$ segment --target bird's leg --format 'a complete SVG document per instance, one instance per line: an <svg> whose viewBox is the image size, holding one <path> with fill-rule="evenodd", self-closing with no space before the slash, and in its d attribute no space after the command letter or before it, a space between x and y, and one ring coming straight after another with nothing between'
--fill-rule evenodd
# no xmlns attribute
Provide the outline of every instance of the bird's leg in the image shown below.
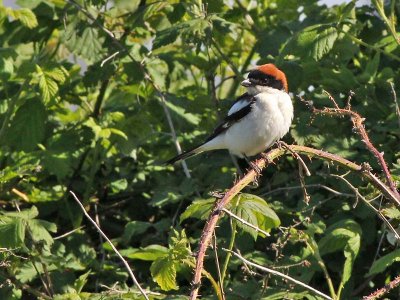
<svg viewBox="0 0 400 300"><path fill-rule="evenodd" d="M241 178L244 176L243 172L240 167L239 165L236 157L230 153L230 156L233 163L237 170L236 176L238 176L238 178ZM237 178L235 178L235 182L237 179Z"/></svg>
<svg viewBox="0 0 400 300"><path fill-rule="evenodd" d="M258 176L260 176L262 172L261 168L250 160L244 153L243 156L244 157L246 161L252 169L256 172Z"/></svg>

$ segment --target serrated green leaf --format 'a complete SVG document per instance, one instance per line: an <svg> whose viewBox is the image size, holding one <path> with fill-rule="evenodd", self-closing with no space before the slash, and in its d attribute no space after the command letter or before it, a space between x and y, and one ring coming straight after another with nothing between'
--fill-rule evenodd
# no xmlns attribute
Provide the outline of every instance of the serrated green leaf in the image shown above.
<svg viewBox="0 0 400 300"><path fill-rule="evenodd" d="M150 268L151 274L154 281L159 285L162 290L166 291L173 290L177 290L178 286L176 280L176 270L174 262L167 256L166 257L160 258L153 262Z"/></svg>
<svg viewBox="0 0 400 300"><path fill-rule="evenodd" d="M182 32L184 29L189 27L189 24L184 22L184 23L175 24L175 25L163 30L157 32L156 37L153 43L153 49L156 49L174 42Z"/></svg>
<svg viewBox="0 0 400 300"><path fill-rule="evenodd" d="M273 228L277 227L281 224L279 218L276 214L268 205L265 200L255 195L250 194L242 193L233 198L228 207L230 211L240 218L261 229L268 232ZM250 234L256 239L258 235L262 235L262 234L250 227L240 222L237 222L237 225Z"/></svg>
<svg viewBox="0 0 400 300"><path fill-rule="evenodd" d="M181 222L188 218L196 218L204 220L207 219L207 218L213 207L215 202L215 201L215 198L198 200L193 201L193 203L187 207L187 209L181 214L180 218L180 222Z"/></svg>
<svg viewBox="0 0 400 300"><path fill-rule="evenodd" d="M38 66L36 66L37 71L39 75L39 86L42 96L43 101L45 104L50 102L51 99L57 94L58 90L58 86L56 82L50 77L46 75L46 71L44 71Z"/></svg>
<svg viewBox="0 0 400 300"><path fill-rule="evenodd" d="M38 22L36 17L35 15L30 9L26 8L22 8L20 9L13 10L11 9L7 10L8 14L15 19L20 21L23 25L31 29L36 27L37 25L38 27Z"/></svg>
<svg viewBox="0 0 400 300"><path fill-rule="evenodd" d="M390 207L382 209L382 214L391 219L400 219L400 210L393 206L394 207Z"/></svg>
<svg viewBox="0 0 400 300"><path fill-rule="evenodd" d="M324 25L314 25L306 28L292 37L284 47L281 52L280 59L283 59L285 55L291 54L306 59L310 58L317 61L318 60L328 53L329 53L338 37L338 33L336 28L330 24Z"/></svg>
<svg viewBox="0 0 400 300"><path fill-rule="evenodd" d="M43 140L45 133L45 126L47 118L47 114L44 106L41 101L30 99L25 102L17 111L6 134L7 138L5 143L16 149L26 151L30 151L37 147L37 144Z"/></svg>
<svg viewBox="0 0 400 300"><path fill-rule="evenodd" d="M387 268L395 262L399 262L400 260L400 249L396 249L390 253L380 258L373 263L369 271L365 276L366 277L383 272Z"/></svg>
<svg viewBox="0 0 400 300"><path fill-rule="evenodd" d="M58 68L54 68L54 69L44 71L44 73L46 76L51 78L60 83L64 83L66 79L66 75L64 70Z"/></svg>

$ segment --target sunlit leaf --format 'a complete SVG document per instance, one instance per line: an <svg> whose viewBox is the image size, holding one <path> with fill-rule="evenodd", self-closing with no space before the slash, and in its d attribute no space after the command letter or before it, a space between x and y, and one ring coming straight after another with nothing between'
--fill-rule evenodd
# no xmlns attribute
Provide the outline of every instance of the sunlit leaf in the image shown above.
<svg viewBox="0 0 400 300"><path fill-rule="evenodd" d="M176 270L174 262L167 256L166 257L160 258L153 262L150 268L151 274L154 281L159 285L161 289L166 291L173 290L177 290L178 286L176 280Z"/></svg>

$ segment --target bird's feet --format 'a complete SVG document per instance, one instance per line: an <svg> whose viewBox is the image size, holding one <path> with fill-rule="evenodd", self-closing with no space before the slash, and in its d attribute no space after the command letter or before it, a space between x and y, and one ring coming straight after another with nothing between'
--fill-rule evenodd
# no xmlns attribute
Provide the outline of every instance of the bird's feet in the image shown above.
<svg viewBox="0 0 400 300"><path fill-rule="evenodd" d="M261 153L260 156L264 159L266 160L267 164L267 165L272 164L274 164L273 160L265 153Z"/></svg>
<svg viewBox="0 0 400 300"><path fill-rule="evenodd" d="M209 195L216 198L217 199L222 199L225 195L225 193L217 191L211 191L210 193L209 191Z"/></svg>
<svg viewBox="0 0 400 300"><path fill-rule="evenodd" d="M257 173L257 176L260 176L262 172L262 170L258 165L253 162L249 161L249 163L248 161L249 165L251 168L252 169Z"/></svg>

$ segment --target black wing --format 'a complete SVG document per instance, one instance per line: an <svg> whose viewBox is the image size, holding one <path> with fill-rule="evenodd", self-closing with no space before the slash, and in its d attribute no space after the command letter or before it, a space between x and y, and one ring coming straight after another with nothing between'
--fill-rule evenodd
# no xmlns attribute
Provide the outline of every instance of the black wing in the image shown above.
<svg viewBox="0 0 400 300"><path fill-rule="evenodd" d="M248 101L248 104L237 111L231 114L226 116L222 122L216 127L211 135L206 139L205 143L211 140L220 134L224 132L234 124L238 122L244 117L250 113L252 109L252 105L255 101L255 97L251 96L250 96L246 93L239 97L237 101L235 103L239 101L244 100Z"/></svg>

